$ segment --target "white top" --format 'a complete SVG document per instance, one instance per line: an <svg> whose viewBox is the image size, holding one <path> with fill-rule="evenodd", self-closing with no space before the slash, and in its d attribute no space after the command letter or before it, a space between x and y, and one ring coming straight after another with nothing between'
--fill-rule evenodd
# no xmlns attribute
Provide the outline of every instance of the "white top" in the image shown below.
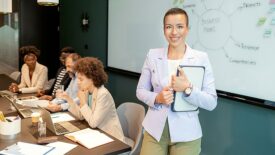
<svg viewBox="0 0 275 155"><path fill-rule="evenodd" d="M169 83L171 86L171 83L172 75L176 75L177 73L177 67L179 66L181 59L177 59L179 60L168 60L168 73L170 78L169 79Z"/></svg>

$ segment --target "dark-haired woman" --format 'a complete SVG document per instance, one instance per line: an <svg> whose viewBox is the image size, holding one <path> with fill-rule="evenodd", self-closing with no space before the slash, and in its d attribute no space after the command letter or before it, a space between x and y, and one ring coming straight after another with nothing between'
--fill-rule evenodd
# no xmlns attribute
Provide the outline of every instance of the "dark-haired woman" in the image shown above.
<svg viewBox="0 0 275 155"><path fill-rule="evenodd" d="M23 46L25 47L21 47L19 51L22 59L23 59L24 63L21 70L21 83L18 85L14 83L13 83L9 86L9 90L16 93L20 92L21 93L34 93L43 88L45 85L48 79L48 71L47 67L37 62L37 60L40 54L40 50L39 50L34 46Z"/></svg>

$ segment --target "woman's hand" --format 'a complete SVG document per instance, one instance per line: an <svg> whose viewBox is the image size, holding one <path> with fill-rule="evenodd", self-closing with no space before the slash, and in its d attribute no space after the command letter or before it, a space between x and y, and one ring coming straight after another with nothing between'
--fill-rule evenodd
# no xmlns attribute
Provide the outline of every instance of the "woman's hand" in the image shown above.
<svg viewBox="0 0 275 155"><path fill-rule="evenodd" d="M66 92L62 92L60 95L60 98L66 100L67 102L71 100L73 100Z"/></svg>
<svg viewBox="0 0 275 155"><path fill-rule="evenodd" d="M183 91L188 87L190 86L190 83L184 72L184 70L182 68L178 67L179 72L179 76L173 75L172 78L171 82L171 86L173 90L178 92Z"/></svg>
<svg viewBox="0 0 275 155"><path fill-rule="evenodd" d="M53 97L49 95L44 95L40 97L39 96L39 100L49 100L49 101L53 99Z"/></svg>
<svg viewBox="0 0 275 155"><path fill-rule="evenodd" d="M60 105L53 103L49 102L48 106L45 108L52 112L57 112L62 111L61 105Z"/></svg>
<svg viewBox="0 0 275 155"><path fill-rule="evenodd" d="M86 104L87 104L88 94L88 90L79 90L78 93L78 97L80 101L79 107L80 106L81 107Z"/></svg>
<svg viewBox="0 0 275 155"><path fill-rule="evenodd" d="M39 97L41 97L45 95L45 90L41 89L38 89L36 96Z"/></svg>
<svg viewBox="0 0 275 155"><path fill-rule="evenodd" d="M157 103L168 105L170 105L173 101L174 99L173 90L167 86L168 87L163 88L163 90L157 95L156 99L155 99Z"/></svg>
<svg viewBox="0 0 275 155"><path fill-rule="evenodd" d="M12 83L9 87L9 91L10 91L14 93L20 92L19 91L19 89L17 84L16 83Z"/></svg>

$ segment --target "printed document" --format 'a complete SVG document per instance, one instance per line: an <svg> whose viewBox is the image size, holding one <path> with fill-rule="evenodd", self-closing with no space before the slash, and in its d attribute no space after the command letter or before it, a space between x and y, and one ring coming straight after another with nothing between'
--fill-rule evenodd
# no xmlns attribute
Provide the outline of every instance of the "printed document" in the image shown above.
<svg viewBox="0 0 275 155"><path fill-rule="evenodd" d="M10 146L9 146L0 152L0 154L7 155L33 155L31 154L40 155L44 155L48 153L53 150L54 150L55 147L42 145L33 144L29 143L22 142L18 142L14 144Z"/></svg>

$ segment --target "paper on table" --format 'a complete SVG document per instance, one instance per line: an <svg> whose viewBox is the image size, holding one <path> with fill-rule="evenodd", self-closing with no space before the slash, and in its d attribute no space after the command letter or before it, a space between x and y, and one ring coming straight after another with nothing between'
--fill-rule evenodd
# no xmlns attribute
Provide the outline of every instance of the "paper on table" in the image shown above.
<svg viewBox="0 0 275 155"><path fill-rule="evenodd" d="M9 155L28 155L33 154L38 155L42 155L46 154L54 149L54 147L50 146L40 145L28 143L22 142L18 142L14 144L10 146L9 146L0 152L0 154Z"/></svg>
<svg viewBox="0 0 275 155"><path fill-rule="evenodd" d="M22 106L36 107L40 106L41 107L47 107L49 103L49 101L47 100L39 100L37 97L33 96L28 96L30 97L25 97L17 98L16 103L19 104L24 105Z"/></svg>
<svg viewBox="0 0 275 155"><path fill-rule="evenodd" d="M46 154L49 155L61 155L65 154L76 147L78 145L63 142L56 141L58 142L54 142L46 145L49 146L55 147L56 148L48 153Z"/></svg>
<svg viewBox="0 0 275 155"><path fill-rule="evenodd" d="M75 120L75 118L70 115L66 112L58 112L60 113L55 113L51 114L51 116L53 123L63 122L67 121L65 122Z"/></svg>
<svg viewBox="0 0 275 155"><path fill-rule="evenodd" d="M99 131L88 128L85 129L71 133L65 135L65 136L73 141L77 142L81 144L87 148L89 149L108 143L114 141L114 140L103 133L99 132Z"/></svg>
<svg viewBox="0 0 275 155"><path fill-rule="evenodd" d="M0 92L0 96L13 96L17 94L7 90L1 90Z"/></svg>
<svg viewBox="0 0 275 155"><path fill-rule="evenodd" d="M35 96L28 96L26 97L21 97L17 98L17 101L15 101L19 104L25 105L34 101L40 100Z"/></svg>
<svg viewBox="0 0 275 155"><path fill-rule="evenodd" d="M37 106L42 107L44 108L48 106L49 102L48 100L32 100L34 101L30 101L24 102L26 101L21 101L21 103L20 102L19 100L19 104L22 104L22 105L32 107L39 107Z"/></svg>

